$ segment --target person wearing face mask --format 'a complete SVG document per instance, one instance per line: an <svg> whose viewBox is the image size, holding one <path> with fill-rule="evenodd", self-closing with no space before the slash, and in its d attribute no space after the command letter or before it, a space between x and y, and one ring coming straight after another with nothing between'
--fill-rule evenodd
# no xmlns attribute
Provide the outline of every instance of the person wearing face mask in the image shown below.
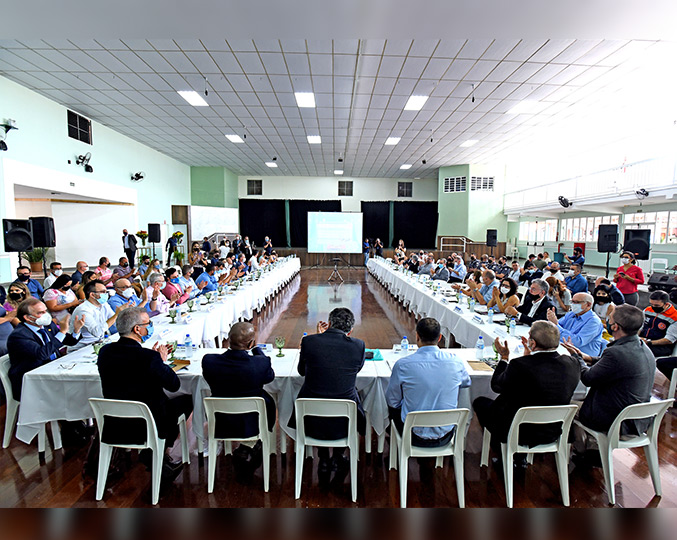
<svg viewBox="0 0 677 540"><path fill-rule="evenodd" d="M576 293L583 292L588 293L588 284L586 279L581 273L582 266L576 264L572 264L569 273L565 278L565 283L568 289L571 291L572 295Z"/></svg>
<svg viewBox="0 0 677 540"><path fill-rule="evenodd" d="M168 298L161 292L166 286L165 278L163 274L159 273L153 273L148 280L149 285L146 287L145 292L149 302L146 308L151 317L160 314L167 314L171 308L175 307L180 294L176 291Z"/></svg>
<svg viewBox="0 0 677 540"><path fill-rule="evenodd" d="M81 283L83 274L89 270L87 263L83 261L78 261L76 265L76 271L71 275L72 285L73 290Z"/></svg>
<svg viewBox="0 0 677 540"><path fill-rule="evenodd" d="M546 278L545 282L549 284L550 289L548 294L555 308L557 317L560 318L564 316L567 312L571 310L572 296L570 291L565 286L563 281L557 280L555 277L551 276Z"/></svg>
<svg viewBox="0 0 677 540"><path fill-rule="evenodd" d="M263 387L274 380L275 376L270 359L256 344L256 330L250 322L239 322L232 326L229 333L229 349L221 354L206 354L202 360L202 373L211 390L212 396L229 398L248 397L261 397L265 401L269 432L273 430L275 424L276 412L275 402ZM218 415L215 428L216 437L248 438L258 434L258 415L254 413L237 415ZM233 452L233 461L237 474L250 474L262 463L261 442L252 443L242 443L240 447ZM244 466L248 470L241 470Z"/></svg>
<svg viewBox="0 0 677 540"><path fill-rule="evenodd" d="M17 317L20 322L8 338L7 346L10 357L10 367L9 374L14 399L20 401L21 397L22 382L24 374L59 357L61 349L66 345L75 345L80 338L80 331L85 321L84 317L78 316L72 317L72 322L67 319L63 323L64 328L70 324L71 333L63 333L53 322L46 305L37 298L29 298L21 303L17 310Z"/></svg>
<svg viewBox="0 0 677 540"><path fill-rule="evenodd" d="M192 277L193 273L193 267L190 265L184 265L182 268L182 275L179 279L179 284L184 292L186 292L186 290L190 290L189 298L191 299L200 294L208 282L204 281L198 286Z"/></svg>
<svg viewBox="0 0 677 540"><path fill-rule="evenodd" d="M439 259L436 265L433 269L432 274L432 280L440 280L444 282L447 282L449 278L449 271L446 267L445 260L443 259Z"/></svg>
<svg viewBox="0 0 677 540"><path fill-rule="evenodd" d="M113 289L115 276L114 278L113 272L110 268L110 262L107 257L101 257L99 261L99 265L94 272L97 274L97 279L101 281L108 288Z"/></svg>
<svg viewBox="0 0 677 540"><path fill-rule="evenodd" d="M503 278L500 283L500 288L494 288L492 291L492 300L488 303L488 307L490 308L495 306L501 313L506 313L506 309L511 308L515 308L520 305L520 300L516 293L517 291L517 285L515 281L510 278Z"/></svg>
<svg viewBox="0 0 677 540"><path fill-rule="evenodd" d="M122 278L129 279L133 278L136 274L133 268L131 268L127 257L121 257L119 260L119 264L113 271L113 283Z"/></svg>
<svg viewBox="0 0 677 540"><path fill-rule="evenodd" d="M528 292L525 296L524 300L518 308L510 307L505 310L506 315L517 318L517 322L531 326L535 321L547 319L548 310L554 310L554 306L548 296L549 286L546 281L539 279L534 279L531 284Z"/></svg>
<svg viewBox="0 0 677 540"><path fill-rule="evenodd" d="M548 311L547 316L549 321L557 325L560 332L562 341L566 340L586 354L598 356L602 353L607 344L602 335L604 328L602 321L595 314L592 310L594 299L589 293L575 293L572 298L571 311L558 321L554 308Z"/></svg>
<svg viewBox="0 0 677 540"><path fill-rule="evenodd" d="M453 266L449 268L449 272L450 276L448 280L451 283L462 283L466 276L468 271L461 257L457 255L453 259Z"/></svg>
<svg viewBox="0 0 677 540"><path fill-rule="evenodd" d="M599 356L587 354L566 340L563 345L581 365L581 382L590 389L577 415L577 419L585 426L597 431L606 433L617 416L626 406L648 402L651 397L656 367L656 360L649 349L638 337L644 318L641 310L628 304L615 307L609 318L609 329L614 339ZM624 421L621 427L621 435L636 435L645 432L649 419ZM579 454L592 447L594 440L586 441L583 430L574 426L575 443L574 448ZM599 454L594 450L591 457L586 451L584 460L589 465L599 461ZM583 463L576 459L577 466Z"/></svg>
<svg viewBox="0 0 677 540"><path fill-rule="evenodd" d="M17 269L17 278L13 283L21 283L25 284L32 296L37 298L41 298L44 293L44 288L38 281L31 278L31 272L29 267L25 266L19 266Z"/></svg>
<svg viewBox="0 0 677 540"><path fill-rule="evenodd" d="M157 259L153 259L149 264L147 269L144 275L143 274L143 279L147 281L149 280L151 275L156 274L163 274L161 267L161 262Z"/></svg>
<svg viewBox="0 0 677 540"><path fill-rule="evenodd" d="M546 270L544 270L544 274L547 278L551 276L558 280L563 282L565 279L560 270L560 264L557 262L552 262Z"/></svg>
<svg viewBox="0 0 677 540"><path fill-rule="evenodd" d="M452 285L451 286L467 296L473 297L479 304L486 305L492 300L493 294L492 289L499 288L500 284L491 270L485 270L482 274L481 280L482 284L480 287L475 280L467 280L468 289L461 289L459 284Z"/></svg>
<svg viewBox="0 0 677 540"><path fill-rule="evenodd" d="M603 337L608 340L611 336L611 332L608 331L610 317L616 307L611 300L610 289L607 285L600 285L595 288L593 295L594 299L593 311L603 323L606 331Z"/></svg>
<svg viewBox="0 0 677 540"><path fill-rule="evenodd" d="M264 239L264 243L263 247L266 255L270 256L272 252L273 248L272 240L268 235ZM375 245L376 255L378 256L382 256L383 251L383 245L381 241L377 237Z"/></svg>
<svg viewBox="0 0 677 540"><path fill-rule="evenodd" d="M7 297L2 307L6 310L6 316L13 315L9 320L15 328L20 322L16 316L16 312L18 307L23 300L31 297L31 294L26 285L21 282L14 282L9 285L7 293Z"/></svg>
<svg viewBox="0 0 677 540"><path fill-rule="evenodd" d="M635 255L626 251L622 253L620 260L621 264L614 275L613 279L621 293L623 293L625 299L625 303L636 306L638 301L637 285L643 284L645 280L643 272L641 268L635 264Z"/></svg>
<svg viewBox="0 0 677 540"><path fill-rule="evenodd" d="M107 304L114 310L124 304L132 303L134 307L138 307L145 308L148 302L148 299L145 288L141 294L141 298L138 297L130 281L125 278L120 278L115 283L115 294L110 297Z"/></svg>
<svg viewBox="0 0 677 540"><path fill-rule="evenodd" d="M178 419L183 413L188 420L193 408L192 395L184 394L170 399L165 392L177 392L180 388L180 380L171 368L163 362L168 358L168 346L155 343L152 348L142 346L153 334L153 324L144 308L132 307L120 313L117 322L120 339L101 348L97 362L103 397L108 399L140 401L148 405L156 425L159 437L165 441L164 456L161 474L163 488L169 482L173 482L183 469L181 462L172 461L168 453L179 435ZM108 418L103 431L100 435L103 442L114 444L142 444L146 438L146 422L138 419ZM152 454L148 449L139 453L139 459L150 470Z"/></svg>
<svg viewBox="0 0 677 540"><path fill-rule="evenodd" d="M583 255L582 249L576 246L573 250L573 257L570 257L565 254L564 258L573 265L573 264L577 264L582 268L585 262L585 258Z"/></svg>
<svg viewBox="0 0 677 540"><path fill-rule="evenodd" d="M51 262L50 265L50 273L47 277L43 282L43 287L46 291L54 283L57 278L63 274L62 266L60 262Z"/></svg>
<svg viewBox="0 0 677 540"><path fill-rule="evenodd" d="M248 260L250 259L253 253L253 247L248 237L246 235L244 238L244 244L243 251L245 255L245 259Z"/></svg>
<svg viewBox="0 0 677 540"><path fill-rule="evenodd" d="M61 326L69 314L68 310L73 309L82 303L71 289L72 281L69 275L63 274L54 281L50 288L48 288L43 296L43 300L47 307L51 315L56 321L59 326Z"/></svg>
<svg viewBox="0 0 677 540"><path fill-rule="evenodd" d="M182 304L190 298L190 293L192 290L191 286L188 286L187 290L184 291L181 287L178 271L173 267L169 267L165 273L165 287L160 291L170 302L177 294L176 304Z"/></svg>
<svg viewBox="0 0 677 540"><path fill-rule="evenodd" d="M647 345L656 357L670 356L677 341L677 310L670 301L670 296L664 291L653 291L649 298L649 305L644 311L645 318L643 327L640 332L639 336Z"/></svg>
<svg viewBox="0 0 677 540"><path fill-rule="evenodd" d="M119 306L115 311L108 305L109 293L101 280L92 280L84 286L85 301L76 308L73 313L75 318L85 316L85 322L82 328L82 336L79 342L68 349L69 353L101 340L112 333L111 327L115 324L118 315L125 309L132 306L131 302ZM74 319L70 320L70 329L73 333Z"/></svg>
<svg viewBox="0 0 677 540"><path fill-rule="evenodd" d="M123 248L132 269L135 267L136 262L137 240L134 234L128 234L127 229L123 229L122 234L122 238Z"/></svg>
<svg viewBox="0 0 677 540"><path fill-rule="evenodd" d="M146 255L144 255L141 260L141 264L138 269L138 275L145 279L144 275L145 276L150 266L151 260L150 256Z"/></svg>
<svg viewBox="0 0 677 540"><path fill-rule="evenodd" d="M620 292L615 284L608 279L603 276L601 276L596 279L595 283L595 287L600 285L604 285L608 286L610 290L610 294L612 302L616 305L621 305L625 303L625 299L623 293Z"/></svg>
<svg viewBox="0 0 677 540"><path fill-rule="evenodd" d="M520 278L520 282L527 287L531 285L532 281L536 279L541 279L543 276L543 271L537 269L535 265L528 261L525 265L526 267L522 273Z"/></svg>

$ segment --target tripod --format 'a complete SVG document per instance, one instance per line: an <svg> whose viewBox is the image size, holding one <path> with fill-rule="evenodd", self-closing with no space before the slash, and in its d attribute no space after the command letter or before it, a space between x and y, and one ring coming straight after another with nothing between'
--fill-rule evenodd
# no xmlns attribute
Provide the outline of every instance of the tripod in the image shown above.
<svg viewBox="0 0 677 540"><path fill-rule="evenodd" d="M333 258L332 260L334 263L334 269L327 281L332 281L335 279L339 279L342 283L344 280L340 274L338 270L338 263L342 260L339 258Z"/></svg>

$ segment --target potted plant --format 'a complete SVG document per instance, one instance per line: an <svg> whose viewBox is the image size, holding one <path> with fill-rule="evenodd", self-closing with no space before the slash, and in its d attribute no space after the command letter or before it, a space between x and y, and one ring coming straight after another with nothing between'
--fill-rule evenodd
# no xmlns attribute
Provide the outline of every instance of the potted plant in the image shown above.
<svg viewBox="0 0 677 540"><path fill-rule="evenodd" d="M146 245L146 241L148 237L149 236L147 231L143 230L141 230L136 232L136 236L140 238L141 238L142 244L144 246Z"/></svg>
<svg viewBox="0 0 677 540"><path fill-rule="evenodd" d="M176 263L176 265L181 266L183 265L183 260L184 262L185 254L182 252L177 250L173 252L173 257Z"/></svg>
<svg viewBox="0 0 677 540"><path fill-rule="evenodd" d="M40 272L42 269L43 258L46 254L48 248L42 248L36 247L31 250L32 251L22 252L21 257L27 261L28 261L31 271L32 272Z"/></svg>

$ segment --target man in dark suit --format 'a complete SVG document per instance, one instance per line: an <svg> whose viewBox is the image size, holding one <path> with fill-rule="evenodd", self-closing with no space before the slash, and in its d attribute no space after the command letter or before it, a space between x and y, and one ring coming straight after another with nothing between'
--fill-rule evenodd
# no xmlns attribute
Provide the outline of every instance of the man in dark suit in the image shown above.
<svg viewBox="0 0 677 540"><path fill-rule="evenodd" d="M270 360L256 344L256 333L253 325L248 322L239 322L232 327L229 333L230 348L222 354L208 354L203 357L202 364L203 375L210 387L213 397L261 397L265 400L268 425L268 430L272 432L276 419L276 410L274 400L263 388L264 385L273 381L275 377ZM217 438L249 438L259 433L258 424L258 415L254 413L233 415L218 415L215 431ZM260 441L254 446L244 442L232 456L251 465L251 472L260 465L262 457Z"/></svg>
<svg viewBox="0 0 677 540"><path fill-rule="evenodd" d="M188 418L192 411L192 395L183 395L170 399L164 391L177 392L180 387L179 379L172 369L164 363L168 355L167 346L156 343L151 350L140 345L153 335L153 325L145 308L134 307L123 310L117 318L116 325L121 338L117 341L104 346L99 352L98 365L104 399L139 401L147 404L154 418L159 437L165 440L166 450L172 447L179 433L178 419L182 413ZM101 440L107 443L138 444L146 441L146 422L141 419L107 418ZM165 483L173 481L181 471L181 462L174 462L165 454L161 477ZM151 457L150 450L143 450L139 458L149 468Z"/></svg>
<svg viewBox="0 0 677 540"><path fill-rule="evenodd" d="M644 323L644 315L641 310L629 304L624 304L615 308L609 319L609 328L614 339L604 350L601 356L596 358L583 353L569 342L564 342L563 345L581 365L581 381L590 388L578 414L578 418L582 424L596 431L607 433L617 415L626 407L633 404L644 403L650 400L656 367L655 357L646 344L639 339L638 334ZM644 432L648 426L648 420L632 420L624 422L621 428L621 434L637 435ZM580 453L595 446L586 443L595 441L586 441L582 430L576 429L576 449ZM593 463L599 460L599 456L585 455Z"/></svg>
<svg viewBox="0 0 677 540"><path fill-rule="evenodd" d="M137 241L136 237L132 234L128 234L127 229L123 229L122 233L123 233L122 239L124 251L128 259L131 269L135 268L136 261Z"/></svg>
<svg viewBox="0 0 677 540"><path fill-rule="evenodd" d="M501 359L495 369L491 382L491 389L500 395L494 400L486 397L479 397L474 400L473 407L481 426L488 429L491 433L492 448L499 451L501 442L505 443L513 419L519 408L531 406L552 406L569 404L580 378L579 362L568 356L561 355L555 351L559 344L559 330L555 325L547 321L535 321L531 327L528 339L522 337L526 355L509 361L509 349L506 341L504 345L496 338L495 345ZM533 446L555 441L561 432L561 426L550 424L545 425L525 425L520 430L519 444Z"/></svg>
<svg viewBox="0 0 677 540"><path fill-rule="evenodd" d="M80 338L80 331L84 324L84 317L76 317L73 323L73 334L65 334L54 324L45 304L37 298L32 297L23 301L17 308L17 318L21 321L9 336L7 342L7 346L10 357L9 377L12 384L13 398L20 402L21 397L22 383L24 374L58 358L63 347L75 345ZM61 322L63 329L68 328L70 316Z"/></svg>
<svg viewBox="0 0 677 540"><path fill-rule="evenodd" d="M235 255L238 255L242 250L243 252L244 245L240 235L238 234L237 233L231 245L232 251Z"/></svg>
<svg viewBox="0 0 677 540"><path fill-rule="evenodd" d="M365 359L365 345L362 340L350 337L355 321L353 313L348 308L336 308L330 312L328 322L319 322L317 326L317 334L307 336L302 340L298 367L298 373L306 378L299 393L298 398L350 399L358 404L358 431L364 435L366 422L355 385L358 372L362 369ZM347 433L347 419L307 418L305 426L306 433L313 438L328 440L343 438ZM334 448L333 460L329 460L329 449L325 447L318 448L319 461L318 472L323 475L341 467L345 468L344 448ZM291 425L295 428L295 419L293 415Z"/></svg>
<svg viewBox="0 0 677 540"><path fill-rule="evenodd" d="M530 288L521 305L516 308L512 307L508 307L505 311L507 315L516 317L517 321L530 326L533 322L547 320L547 313L549 308L554 308L554 305L548 296L549 286L546 281L540 279L536 279L531 282Z"/></svg>

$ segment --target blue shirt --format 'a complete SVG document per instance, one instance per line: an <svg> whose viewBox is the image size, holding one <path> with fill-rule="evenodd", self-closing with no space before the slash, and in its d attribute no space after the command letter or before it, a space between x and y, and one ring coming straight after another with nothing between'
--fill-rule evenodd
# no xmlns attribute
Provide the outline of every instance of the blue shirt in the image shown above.
<svg viewBox="0 0 677 540"><path fill-rule="evenodd" d="M179 284L181 287L183 293L188 286L192 286L189 298L193 298L198 295L201 291L197 287L196 282L191 278L187 278L182 275L179 279Z"/></svg>
<svg viewBox="0 0 677 540"><path fill-rule="evenodd" d="M139 266L138 270L141 277L143 277L148 269L149 265L145 264L143 264Z"/></svg>
<svg viewBox="0 0 677 540"><path fill-rule="evenodd" d="M492 296L493 288L500 287L500 283L498 280L494 280L490 285L482 285L479 291L482 296L487 304L492 300L493 294Z"/></svg>
<svg viewBox="0 0 677 540"><path fill-rule="evenodd" d="M41 299L44 293L44 289L42 285L38 281L31 278L27 282L23 282L17 279L13 283L24 283L27 287L32 296Z"/></svg>
<svg viewBox="0 0 677 540"><path fill-rule="evenodd" d="M582 255L581 255L577 257L573 257L571 264L579 264L582 268L585 262L585 257Z"/></svg>
<svg viewBox="0 0 677 540"><path fill-rule="evenodd" d="M390 407L401 408L402 421L404 422L409 412L453 409L457 408L459 388L471 386L471 380L461 360L454 355L443 351L436 346L424 346L413 354L398 360L393 368L386 394L386 401ZM451 430L450 426L429 428L417 427L412 430L421 438L434 439L441 438Z"/></svg>
<svg viewBox="0 0 677 540"><path fill-rule="evenodd" d="M567 276L565 279L565 283L567 287L572 293L572 295L576 293L583 292L588 293L588 283L586 279L580 274L577 276Z"/></svg>
<svg viewBox="0 0 677 540"><path fill-rule="evenodd" d="M123 296L119 294L114 294L116 295L111 296L108 302L109 306L115 311L118 307L130 301L134 301L134 306L138 306L141 302L141 300L135 293L128 299Z"/></svg>
<svg viewBox="0 0 677 540"><path fill-rule="evenodd" d="M560 331L560 337L563 342L569 337L574 345L584 353L596 357L600 356L606 346L607 342L602 338L603 326L602 321L591 309L585 313L579 316L570 311L563 318L559 320L558 327Z"/></svg>
<svg viewBox="0 0 677 540"><path fill-rule="evenodd" d="M210 275L206 272L202 272L195 281L196 286L206 280L207 284L202 290L203 293L216 291L218 289L216 277Z"/></svg>
<svg viewBox="0 0 677 540"><path fill-rule="evenodd" d="M465 265L462 263L461 263L453 265L453 270L458 273L452 273L452 277L454 277L463 280L467 274L467 270Z"/></svg>
<svg viewBox="0 0 677 540"><path fill-rule="evenodd" d="M511 278L512 279L517 283L519 283L521 276L520 270L518 269L513 271L511 270L507 277Z"/></svg>

